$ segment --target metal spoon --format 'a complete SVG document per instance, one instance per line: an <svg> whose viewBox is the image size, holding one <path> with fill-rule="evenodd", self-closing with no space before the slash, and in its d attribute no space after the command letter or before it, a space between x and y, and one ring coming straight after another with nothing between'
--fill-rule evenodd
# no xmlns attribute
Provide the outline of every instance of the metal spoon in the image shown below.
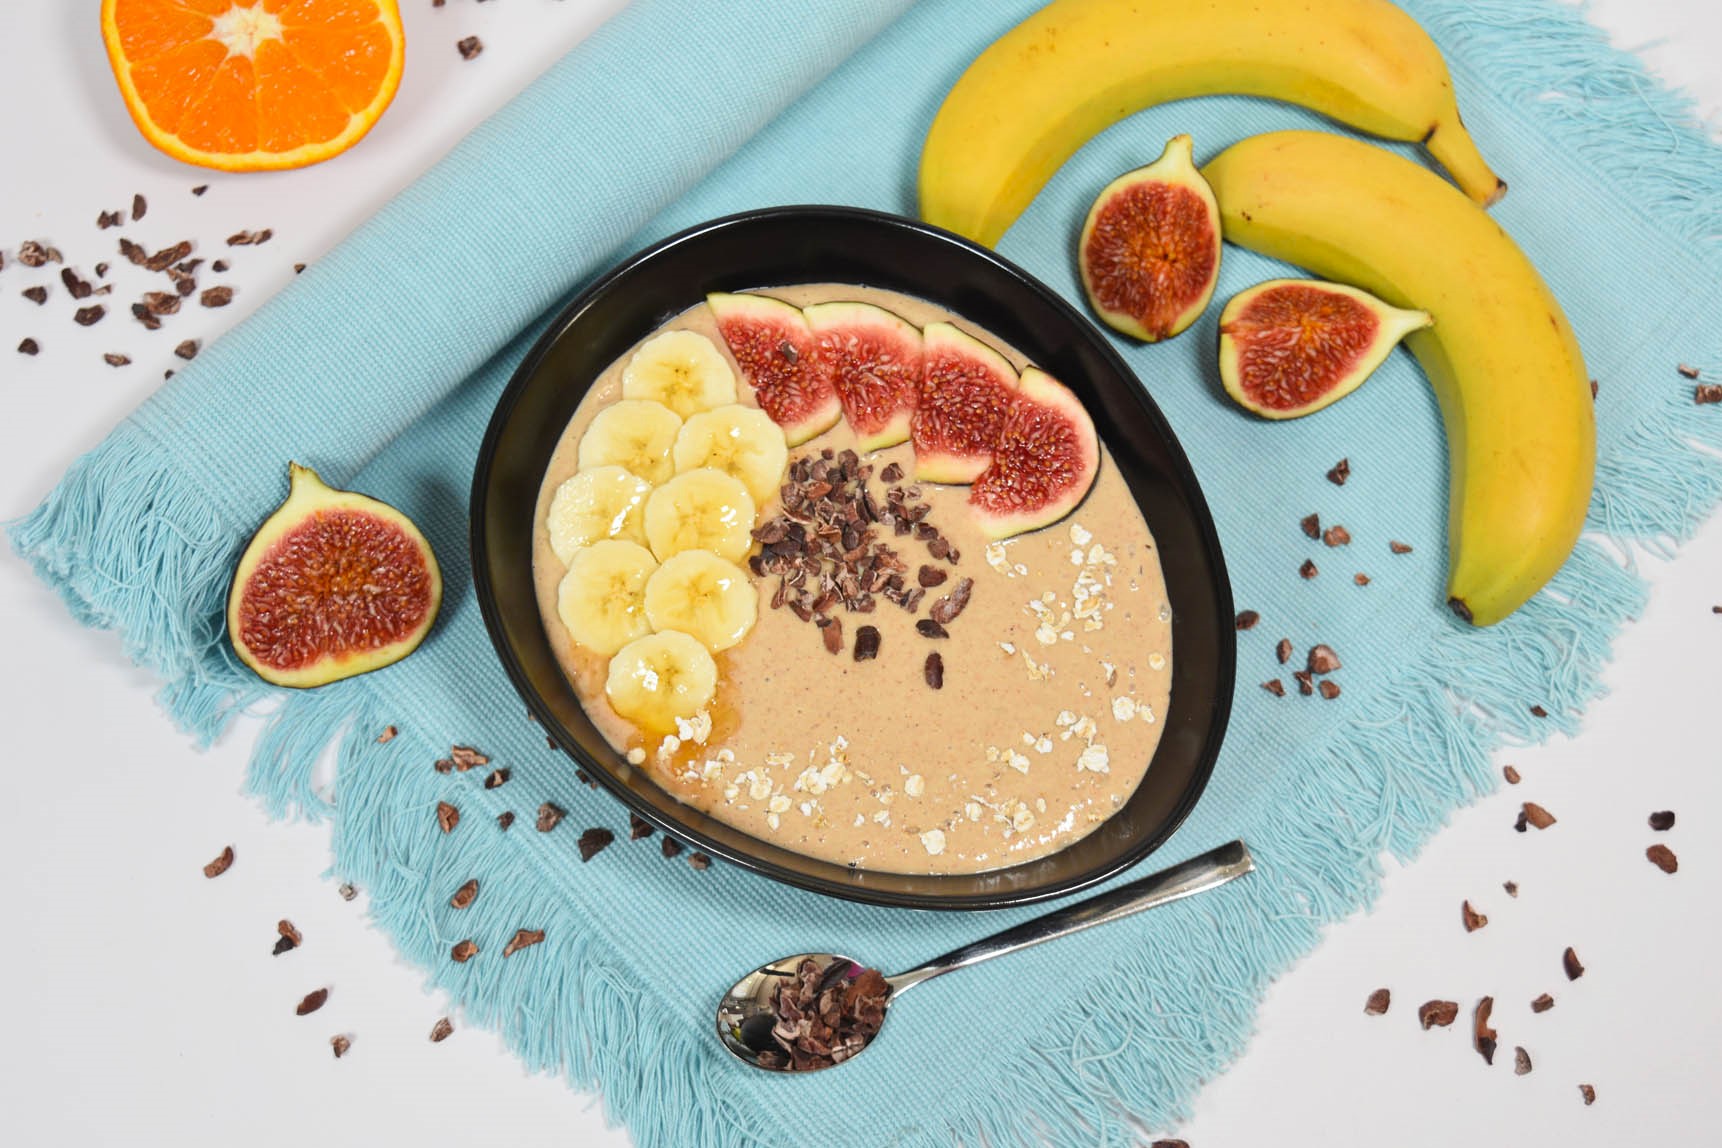
<svg viewBox="0 0 1722 1148"><path fill-rule="evenodd" d="M944 973L1160 906L1216 887L1253 871L1253 860L1243 841L1234 841L1182 863L953 950L918 967L885 979L890 989L886 1002L887 1011L908 989ZM812 958L825 973L822 983L836 984L859 975L865 966L839 954L809 953L784 957L748 974L729 990L717 1007L717 1037L732 1054L756 1067L771 1071L792 1071L785 1056L782 1064L762 1063L761 1052L784 1052L771 1033L778 1020L773 1008L777 985L795 977L801 962ZM840 1063L860 1053L877 1037L877 1033L851 1044Z"/></svg>

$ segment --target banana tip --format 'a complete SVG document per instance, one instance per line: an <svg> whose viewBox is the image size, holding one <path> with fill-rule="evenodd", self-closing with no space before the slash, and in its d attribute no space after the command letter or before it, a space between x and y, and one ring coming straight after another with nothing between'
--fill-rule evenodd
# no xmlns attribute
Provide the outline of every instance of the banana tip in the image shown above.
<svg viewBox="0 0 1722 1148"><path fill-rule="evenodd" d="M1497 178L1497 186L1484 203L1486 207L1491 207L1499 203L1508 194L1509 184L1504 180Z"/></svg>
<svg viewBox="0 0 1722 1148"><path fill-rule="evenodd" d="M1449 599L1448 606L1459 618L1467 623L1474 623L1474 618L1471 610L1462 599L1455 597Z"/></svg>

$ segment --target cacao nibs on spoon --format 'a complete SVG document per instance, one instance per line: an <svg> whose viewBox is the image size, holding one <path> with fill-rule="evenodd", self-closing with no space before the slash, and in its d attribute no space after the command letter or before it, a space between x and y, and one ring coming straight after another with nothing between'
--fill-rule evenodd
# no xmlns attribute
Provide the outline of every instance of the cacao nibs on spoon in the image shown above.
<svg viewBox="0 0 1722 1148"><path fill-rule="evenodd" d="M479 953L479 948L475 941L469 938L458 942L451 948L450 956L456 963L465 963Z"/></svg>
<svg viewBox="0 0 1722 1148"><path fill-rule="evenodd" d="M545 931L541 929L529 929L523 928L518 930L512 939L505 945L502 955L507 958L522 950L543 942L545 938Z"/></svg>
<svg viewBox="0 0 1722 1148"><path fill-rule="evenodd" d="M1487 1064L1492 1065L1493 1056L1496 1050L1498 1033L1489 1023L1494 1001L1492 996L1484 996L1479 1000L1474 1013L1474 1045Z"/></svg>
<svg viewBox="0 0 1722 1148"><path fill-rule="evenodd" d="M1425 1032L1433 1027L1445 1027L1451 1025L1457 1018L1459 1007L1457 1001L1429 1000L1418 1008L1418 1020Z"/></svg>
<svg viewBox="0 0 1722 1148"><path fill-rule="evenodd" d="M1533 1013L1542 1013L1551 1009L1554 1005L1554 999L1549 993L1543 993L1536 998L1531 1002L1530 1007Z"/></svg>
<svg viewBox="0 0 1722 1148"><path fill-rule="evenodd" d="M232 846L226 846L216 858L203 867L203 872L206 878L217 878L229 870L234 862L235 854Z"/></svg>
<svg viewBox="0 0 1722 1148"><path fill-rule="evenodd" d="M547 801L540 805L534 826L539 833L547 833L554 829L566 815L566 811L553 803Z"/></svg>
<svg viewBox="0 0 1722 1148"><path fill-rule="evenodd" d="M329 996L329 989L325 987L317 989L307 994L296 1007L296 1015L301 1016L309 1015L324 1006Z"/></svg>
<svg viewBox="0 0 1722 1148"><path fill-rule="evenodd" d="M443 1017L436 1022L428 1037L432 1043L440 1043L449 1037L455 1030L451 1020L447 1017Z"/></svg>
<svg viewBox="0 0 1722 1148"><path fill-rule="evenodd" d="M302 935L289 919L281 919L277 925L278 938L274 946L272 955L279 956L300 946L303 941Z"/></svg>
<svg viewBox="0 0 1722 1148"><path fill-rule="evenodd" d="M1674 811L1658 811L1649 815L1648 821L1651 828L1659 832L1666 831L1672 828L1677 820Z"/></svg>
<svg viewBox="0 0 1722 1148"><path fill-rule="evenodd" d="M1390 990L1384 987L1375 990L1369 994L1364 1009L1365 1015L1376 1016L1383 1015L1388 1012L1391 1001L1391 995Z"/></svg>
<svg viewBox="0 0 1722 1148"><path fill-rule="evenodd" d="M1465 900L1462 906L1462 916L1465 929L1469 934L1488 925L1488 917L1474 909L1469 901Z"/></svg>
<svg viewBox="0 0 1722 1148"><path fill-rule="evenodd" d="M1665 874L1675 874L1678 869L1678 861L1676 855L1666 846L1659 843L1651 845L1646 851L1646 857Z"/></svg>
<svg viewBox="0 0 1722 1148"><path fill-rule="evenodd" d="M458 910L463 910L471 906L475 901L479 892L479 884L476 878L472 878L463 883L452 896L450 902L451 907Z"/></svg>
<svg viewBox="0 0 1722 1148"><path fill-rule="evenodd" d="M1562 957L1563 968L1569 981L1575 981L1584 975L1585 969L1579 960L1573 947L1568 946L1564 951Z"/></svg>
<svg viewBox="0 0 1722 1148"><path fill-rule="evenodd" d="M609 828L593 827L584 830L577 841L577 845L582 862L587 862L610 845L614 840L614 834Z"/></svg>
<svg viewBox="0 0 1722 1148"><path fill-rule="evenodd" d="M654 826L636 813L630 812L630 831L629 836L630 840L639 840L651 836L656 830Z"/></svg>
<svg viewBox="0 0 1722 1148"><path fill-rule="evenodd" d="M444 834L451 833L460 820L460 812L456 807L446 802L439 801L436 810L438 826Z"/></svg>
<svg viewBox="0 0 1722 1148"><path fill-rule="evenodd" d="M1235 629L1240 632L1252 629L1260 622L1260 613L1253 610L1246 610L1238 613L1235 619Z"/></svg>

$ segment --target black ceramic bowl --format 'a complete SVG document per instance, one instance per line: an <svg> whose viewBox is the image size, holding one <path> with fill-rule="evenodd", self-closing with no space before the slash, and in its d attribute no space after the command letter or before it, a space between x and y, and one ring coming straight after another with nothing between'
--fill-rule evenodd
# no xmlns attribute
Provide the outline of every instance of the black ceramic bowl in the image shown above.
<svg viewBox="0 0 1722 1148"><path fill-rule="evenodd" d="M701 850L777 880L841 898L926 909L996 908L1054 897L1094 884L1135 864L1162 844L1193 808L1211 772L1225 729L1233 689L1235 633L1229 585L1212 520L1189 464L1161 413L1099 331L1047 287L995 254L953 235L904 218L848 208L789 206L710 221L666 240L602 276L562 311L521 364L499 402L477 460L471 507L471 544L477 596L494 645L515 686L551 737L597 781L649 821ZM853 283L909 293L943 305L1006 340L1071 388L1087 406L1157 540L1173 613L1173 683L1161 741L1145 779L1119 812L1088 836L1058 853L1025 864L974 875L920 876L858 870L798 854L742 832L673 799L613 750L589 721L554 655L538 610L532 573L534 506L551 453L593 378L655 328L712 292L821 281Z"/></svg>

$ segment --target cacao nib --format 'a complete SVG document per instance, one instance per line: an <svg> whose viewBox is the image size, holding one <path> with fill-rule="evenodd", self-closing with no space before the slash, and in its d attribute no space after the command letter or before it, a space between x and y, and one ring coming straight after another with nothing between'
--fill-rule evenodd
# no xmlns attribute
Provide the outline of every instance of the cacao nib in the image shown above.
<svg viewBox="0 0 1722 1148"><path fill-rule="evenodd" d="M1554 999L1549 993L1543 993L1533 1000L1530 1006L1533 1013L1541 1013L1550 1010L1554 1005Z"/></svg>
<svg viewBox="0 0 1722 1148"><path fill-rule="evenodd" d="M876 658L881 645L881 633L875 626L863 625L857 631L853 655L854 660L858 662Z"/></svg>
<svg viewBox="0 0 1722 1148"><path fill-rule="evenodd" d="M476 878L471 878L461 885L452 896L450 902L451 907L458 910L464 910L473 904L479 892L479 884Z"/></svg>
<svg viewBox="0 0 1722 1148"><path fill-rule="evenodd" d="M79 277L71 267L63 267L60 274L60 278L66 289L73 299L78 300L87 298L93 293L94 287L90 282Z"/></svg>
<svg viewBox="0 0 1722 1148"><path fill-rule="evenodd" d="M188 339L178 344L174 350L174 354L183 360L193 360L199 352L200 345L198 340Z"/></svg>
<svg viewBox="0 0 1722 1148"><path fill-rule="evenodd" d="M319 1010L326 1002L329 995L329 989L325 987L317 989L307 994L298 1005L295 1010L297 1016L304 1016Z"/></svg>
<svg viewBox="0 0 1722 1148"><path fill-rule="evenodd" d="M483 783L484 789L495 789L508 782L511 777L511 770L505 767L500 767L487 775Z"/></svg>
<svg viewBox="0 0 1722 1148"><path fill-rule="evenodd" d="M931 618L916 621L916 632L926 638L941 639L950 637L949 631L937 621Z"/></svg>
<svg viewBox="0 0 1722 1148"><path fill-rule="evenodd" d="M1262 688L1277 697L1284 697L1286 692L1282 681L1278 679L1274 679L1262 683Z"/></svg>
<svg viewBox="0 0 1722 1148"><path fill-rule="evenodd" d="M109 365L113 367L120 367L128 365L132 362L129 356L119 353L114 353L110 352L103 355L103 360Z"/></svg>
<svg viewBox="0 0 1722 1148"><path fill-rule="evenodd" d="M1575 981L1583 975L1585 970L1579 960L1573 947L1568 946L1564 951L1562 957L1563 968L1569 981Z"/></svg>
<svg viewBox="0 0 1722 1148"><path fill-rule="evenodd" d="M339 886L337 891L339 896L345 901L350 902L356 898L357 890L351 883L344 883Z"/></svg>
<svg viewBox="0 0 1722 1148"><path fill-rule="evenodd" d="M1349 477L1351 470L1348 459L1341 459L1334 467L1327 472L1327 479L1336 485L1343 486Z"/></svg>
<svg viewBox="0 0 1722 1148"><path fill-rule="evenodd" d="M1700 405L1708 405L1722 403L1722 384L1699 384L1694 391L1694 403Z"/></svg>
<svg viewBox="0 0 1722 1148"><path fill-rule="evenodd" d="M1300 520L1299 526L1304 535L1313 540L1321 538L1321 528L1318 514L1313 513Z"/></svg>
<svg viewBox="0 0 1722 1148"><path fill-rule="evenodd" d="M961 614L969 602L973 586L973 579L964 577L958 580L952 592L938 599L929 609L929 618L942 625L948 624Z"/></svg>
<svg viewBox="0 0 1722 1148"><path fill-rule="evenodd" d="M1350 544L1351 540L1349 533L1343 526L1336 525L1329 528L1323 532L1322 539L1325 545L1331 548Z"/></svg>
<svg viewBox="0 0 1722 1148"><path fill-rule="evenodd" d="M545 931L523 928L518 930L514 936L505 946L502 954L504 958L510 957L517 952L540 943L545 939Z"/></svg>
<svg viewBox="0 0 1722 1148"><path fill-rule="evenodd" d="M1578 1086L1585 1105L1589 1106L1593 1104L1596 1098L1596 1093L1594 1087L1589 1084L1581 1084Z"/></svg>
<svg viewBox="0 0 1722 1148"><path fill-rule="evenodd" d="M299 930L287 919L280 919L277 928L279 939L275 947L274 955L280 955L297 947L303 943L303 937Z"/></svg>
<svg viewBox="0 0 1722 1148"><path fill-rule="evenodd" d="M538 811L535 826L536 830L541 833L549 832L555 828L566 815L566 811L553 803L547 801L541 804Z"/></svg>
<svg viewBox="0 0 1722 1148"><path fill-rule="evenodd" d="M1493 1055L1496 1050L1498 1033L1489 1023L1493 1005L1493 997L1485 996L1479 1000L1474 1013L1474 1045L1487 1064L1492 1065Z"/></svg>
<svg viewBox="0 0 1722 1148"><path fill-rule="evenodd" d="M233 847L230 845L225 847L217 857L202 868L206 878L215 878L221 876L232 866L235 856Z"/></svg>
<svg viewBox="0 0 1722 1148"><path fill-rule="evenodd" d="M1514 1052L1515 1064L1514 1069L1515 1075L1524 1076L1532 1071L1532 1062L1526 1049L1521 1046L1515 1046Z"/></svg>
<svg viewBox="0 0 1722 1148"><path fill-rule="evenodd" d="M690 866L696 871L704 871L710 868L711 862L711 858L702 852L693 852L688 858Z"/></svg>
<svg viewBox="0 0 1722 1148"><path fill-rule="evenodd" d="M1384 987L1373 991L1367 999L1364 1011L1367 1015L1376 1016L1385 1014L1389 1010L1391 998L1390 990Z"/></svg>
<svg viewBox="0 0 1722 1148"><path fill-rule="evenodd" d="M451 958L458 963L465 963L479 952L478 944L469 938L456 943L451 950Z"/></svg>
<svg viewBox="0 0 1722 1148"><path fill-rule="evenodd" d="M24 289L21 293L24 297L39 305L44 305L48 294L47 287L38 285Z"/></svg>
<svg viewBox="0 0 1722 1148"><path fill-rule="evenodd" d="M49 248L39 241L35 240L27 240L21 244L16 253L16 257L19 263L31 268L39 268L45 265L50 261Z"/></svg>
<svg viewBox="0 0 1722 1148"><path fill-rule="evenodd" d="M101 320L106 313L105 308L100 303L79 309L74 313L74 320L78 325L88 327Z"/></svg>
<svg viewBox="0 0 1722 1148"><path fill-rule="evenodd" d="M1529 708L1530 715L1539 718L1548 718L1548 712L1542 705L1534 705Z"/></svg>
<svg viewBox="0 0 1722 1148"><path fill-rule="evenodd" d="M330 1041L334 1057L338 1059L344 1056L351 1046L351 1039L345 1035L339 1034L331 1037Z"/></svg>
<svg viewBox="0 0 1722 1148"><path fill-rule="evenodd" d="M1354 583L1359 586L1368 586L1371 581L1368 575L1360 572L1353 575Z"/></svg>
<svg viewBox="0 0 1722 1148"><path fill-rule="evenodd" d="M451 1020L445 1016L437 1021L430 1033L429 1040L434 1043L439 1043L448 1038L454 1030Z"/></svg>
<svg viewBox="0 0 1722 1148"><path fill-rule="evenodd" d="M666 859L673 859L682 851L683 845L676 839L667 835L662 839L660 848L662 856Z"/></svg>
<svg viewBox="0 0 1722 1148"><path fill-rule="evenodd" d="M1322 680L1317 687L1320 694L1326 700L1333 700L1341 695L1341 688L1338 684L1330 680Z"/></svg>
<svg viewBox="0 0 1722 1148"><path fill-rule="evenodd" d="M1260 614L1252 609L1239 612L1236 616L1234 624L1237 631L1247 631L1254 628L1260 622Z"/></svg>
<svg viewBox="0 0 1722 1148"><path fill-rule="evenodd" d="M1680 363L1676 368L1678 373L1682 376L1690 380L1695 380L1699 378L1701 373L1699 369L1684 363Z"/></svg>
<svg viewBox="0 0 1722 1148"><path fill-rule="evenodd" d="M437 822L442 832L446 834L452 832L460 820L460 812L456 807L446 802L439 801L437 805Z"/></svg>
<svg viewBox="0 0 1722 1148"><path fill-rule="evenodd" d="M233 289L227 286L216 286L204 290L199 297L201 305L207 308L216 308L226 306L232 301Z"/></svg>
<svg viewBox="0 0 1722 1148"><path fill-rule="evenodd" d="M1420 1025L1426 1031L1435 1026L1445 1027L1451 1025L1458 1015L1458 1005L1456 1001L1430 1000L1419 1007L1418 1013Z"/></svg>
<svg viewBox="0 0 1722 1148"><path fill-rule="evenodd" d="M116 226L122 225L125 221L121 212L102 211L98 216L97 227L104 230Z"/></svg>
<svg viewBox="0 0 1722 1148"><path fill-rule="evenodd" d="M821 617L818 621L823 643L828 653L835 654L840 653L843 648L842 626L838 619L831 617Z"/></svg>
<svg viewBox="0 0 1722 1148"><path fill-rule="evenodd" d="M1530 825L1540 830L1546 829L1556 823L1556 818L1543 807L1536 803L1526 802L1522 807L1525 818Z"/></svg>
<svg viewBox="0 0 1722 1148"><path fill-rule="evenodd" d="M639 840L650 836L656 831L654 826L636 813L630 812L630 840Z"/></svg>
<svg viewBox="0 0 1722 1148"><path fill-rule="evenodd" d="M944 668L941 655L936 651L927 655L924 665L924 677L927 685L936 690L942 689Z"/></svg>
<svg viewBox="0 0 1722 1148"><path fill-rule="evenodd" d="M582 862L587 862L608 846L614 841L614 834L609 828L593 827L583 831L578 840L577 845Z"/></svg>
<svg viewBox="0 0 1722 1148"><path fill-rule="evenodd" d="M1293 651L1293 646L1289 638L1283 638L1276 644L1276 656L1280 664L1287 664Z"/></svg>
<svg viewBox="0 0 1722 1148"><path fill-rule="evenodd" d="M1409 545L1399 541L1390 541L1389 545L1391 552L1397 555L1401 555L1408 554L1413 552L1413 548Z"/></svg>
<svg viewBox="0 0 1722 1148"><path fill-rule="evenodd" d="M476 36L468 36L458 41L456 47L462 59L470 61L482 53L483 47L481 40Z"/></svg>
<svg viewBox="0 0 1722 1148"><path fill-rule="evenodd" d="M1342 668L1342 664L1335 651L1329 645L1319 644L1309 650L1306 666L1313 675L1325 675Z"/></svg>
<svg viewBox="0 0 1722 1148"><path fill-rule="evenodd" d="M229 236L226 241L228 246L239 246L260 245L267 242L273 235L272 230L266 228L255 232L249 231L241 231Z"/></svg>
<svg viewBox="0 0 1722 1148"><path fill-rule="evenodd" d="M1304 696L1312 696L1314 692L1314 685L1312 675L1306 670L1298 670L1291 673L1299 687L1300 694Z"/></svg>
<svg viewBox="0 0 1722 1148"><path fill-rule="evenodd" d="M880 474L880 480L887 484L899 482L904 476L904 471L901 465L895 461L886 466Z"/></svg>
<svg viewBox="0 0 1722 1148"><path fill-rule="evenodd" d="M191 241L182 241L172 246L159 250L144 259L142 265L151 271L161 272L187 257L192 249Z"/></svg>
<svg viewBox="0 0 1722 1148"><path fill-rule="evenodd" d="M1676 819L1675 813L1671 811L1658 811L1649 815L1649 824L1652 829L1659 832L1666 831L1674 826Z"/></svg>
<svg viewBox="0 0 1722 1148"><path fill-rule="evenodd" d="M206 193L209 187L210 186L206 184L194 186L191 190L193 195L200 197Z"/></svg>
<svg viewBox="0 0 1722 1148"><path fill-rule="evenodd" d="M1316 565L1310 560L1306 560L1299 566L1299 573L1301 577L1307 580L1316 577L1319 571Z"/></svg>
<svg viewBox="0 0 1722 1148"><path fill-rule="evenodd" d="M498 814L497 820L500 829L504 831L509 830L515 819L515 814L511 811L505 811Z"/></svg>
<svg viewBox="0 0 1722 1148"><path fill-rule="evenodd" d="M135 222L144 218L147 211L147 202L144 196L140 194L134 194L132 205L132 221Z"/></svg>
<svg viewBox="0 0 1722 1148"><path fill-rule="evenodd" d="M948 572L928 565L922 564L917 571L917 580L919 585L926 588L934 588L943 584L948 578Z"/></svg>
<svg viewBox="0 0 1722 1148"><path fill-rule="evenodd" d="M1665 845L1658 843L1647 848L1646 855L1648 859L1666 874L1674 874L1678 869L1678 861L1676 855Z"/></svg>
<svg viewBox="0 0 1722 1148"><path fill-rule="evenodd" d="M1521 779L1521 775L1514 766L1509 764L1503 767L1503 775L1506 781L1510 784L1516 785L1520 783Z"/></svg>

